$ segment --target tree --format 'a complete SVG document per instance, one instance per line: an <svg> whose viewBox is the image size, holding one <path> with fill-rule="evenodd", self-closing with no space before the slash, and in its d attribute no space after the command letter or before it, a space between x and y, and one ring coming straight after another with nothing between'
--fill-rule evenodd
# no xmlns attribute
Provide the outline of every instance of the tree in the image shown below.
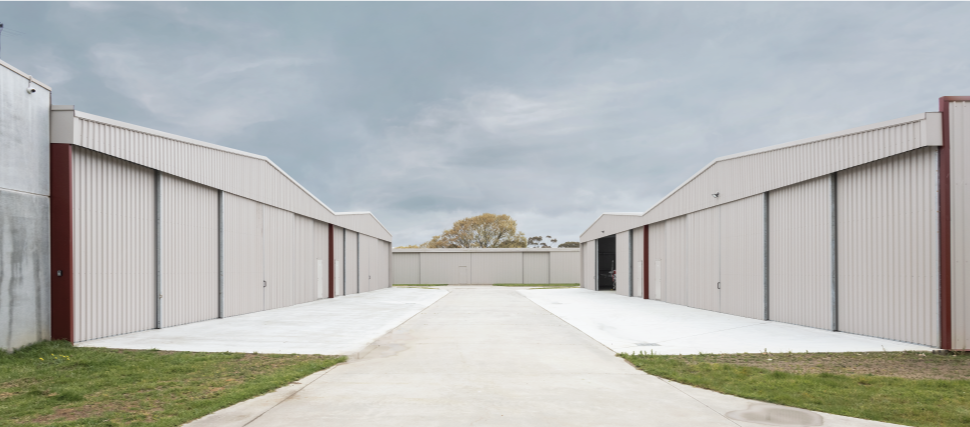
<svg viewBox="0 0 970 427"><path fill-rule="evenodd" d="M575 242L569 241L558 245L559 248L579 248L580 246L580 242Z"/></svg>
<svg viewBox="0 0 970 427"><path fill-rule="evenodd" d="M403 246L393 247L396 249L410 249L414 248L414 249L418 248L422 248L422 246L420 245L407 245Z"/></svg>
<svg viewBox="0 0 970 427"><path fill-rule="evenodd" d="M538 248L553 248L545 243L542 236L535 236L529 238L527 243L529 247ZM549 242L554 245L559 241L557 239L547 235L545 237L550 239Z"/></svg>
<svg viewBox="0 0 970 427"><path fill-rule="evenodd" d="M428 248L522 248L527 247L527 242L523 233L517 231L517 223L508 215L497 215L489 213L485 213L475 217L465 218L454 223L452 228L444 231L441 235L435 236L429 241L420 246Z"/></svg>

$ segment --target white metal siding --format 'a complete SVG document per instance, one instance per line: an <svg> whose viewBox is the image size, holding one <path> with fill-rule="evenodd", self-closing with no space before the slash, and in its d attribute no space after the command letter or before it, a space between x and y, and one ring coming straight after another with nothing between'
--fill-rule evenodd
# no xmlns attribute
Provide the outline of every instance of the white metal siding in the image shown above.
<svg viewBox="0 0 970 427"><path fill-rule="evenodd" d="M688 238L686 251L687 285L687 306L715 311L720 311L720 299L717 284L719 280L720 256L719 252L721 211L719 206L687 215Z"/></svg>
<svg viewBox="0 0 970 427"><path fill-rule="evenodd" d="M471 253L441 253L439 254L422 254L421 259L421 264L422 284L459 284L459 267L463 266L471 268Z"/></svg>
<svg viewBox="0 0 970 427"><path fill-rule="evenodd" d="M471 253L471 284L483 284L490 285L498 283L523 283L523 258L522 253L506 253ZM422 256L436 256L439 254L425 254Z"/></svg>
<svg viewBox="0 0 970 427"><path fill-rule="evenodd" d="M667 287L668 253L669 249L667 244L666 231L668 221L661 222L649 225L648 236L648 257L647 261L649 265L648 273L649 277L649 299L653 299L665 301L667 298Z"/></svg>
<svg viewBox="0 0 970 427"><path fill-rule="evenodd" d="M290 305L293 297L293 256L292 252L295 246L293 242L294 213L263 204L263 232L264 274L265 286L263 290L263 309L274 309Z"/></svg>
<svg viewBox="0 0 970 427"><path fill-rule="evenodd" d="M214 188L238 195L275 207L329 223L337 224L381 239L390 240L392 235L369 213L335 213L318 200L267 158L109 119L75 111L73 144L100 152Z"/></svg>
<svg viewBox="0 0 970 427"><path fill-rule="evenodd" d="M522 253L523 265L523 278L522 283L531 284L548 284L550 276L549 271L550 266L549 253Z"/></svg>
<svg viewBox="0 0 970 427"><path fill-rule="evenodd" d="M125 161L75 146L73 152L74 290L74 336L77 342L155 328L155 228L154 171Z"/></svg>
<svg viewBox="0 0 970 427"><path fill-rule="evenodd" d="M376 239L376 250L374 256L374 262L372 263L371 272L372 276L371 283L372 290L383 289L391 286L390 279L391 270L390 266L391 248L391 243Z"/></svg>
<svg viewBox="0 0 970 427"><path fill-rule="evenodd" d="M376 282L374 279L374 272L377 268L377 258L379 255L379 249L377 245L378 240L365 235L360 235L360 286L361 292L368 292L378 288L374 286Z"/></svg>
<svg viewBox="0 0 970 427"><path fill-rule="evenodd" d="M616 293L623 296L630 296L632 291L630 285L630 258L631 254L630 249L630 231L624 231L615 235L616 267Z"/></svg>
<svg viewBox="0 0 970 427"><path fill-rule="evenodd" d="M316 288L315 295L317 299L328 297L329 289L329 224L318 221L314 221L314 240L313 244L314 258L318 263L322 264L320 270L315 278L316 282Z"/></svg>
<svg viewBox="0 0 970 427"><path fill-rule="evenodd" d="M720 272L720 311L729 314L758 319L764 319L764 201L761 194L729 203L721 206Z"/></svg>
<svg viewBox="0 0 970 427"><path fill-rule="evenodd" d="M830 175L769 192L769 199L769 288L769 300L770 320L824 329L832 329L832 258L831 180Z"/></svg>
<svg viewBox="0 0 970 427"><path fill-rule="evenodd" d="M358 233L346 229L345 243L346 247L345 253L346 259L346 270L345 274L346 280L346 291L347 295L360 293L359 270L358 252L359 246L359 242Z"/></svg>
<svg viewBox="0 0 970 427"><path fill-rule="evenodd" d="M664 301L687 306L689 301L688 270L688 242L689 236L687 215L665 221L666 260L664 264L667 270L663 272L666 279L666 284L663 288Z"/></svg>
<svg viewBox="0 0 970 427"><path fill-rule="evenodd" d="M837 177L838 243L839 329L846 332L935 346L939 346L939 281L937 173L938 153L937 148L924 148L840 172Z"/></svg>
<svg viewBox="0 0 970 427"><path fill-rule="evenodd" d="M726 157L715 160L641 216L603 216L581 235L581 241L585 242L602 236L697 211L826 175L831 173L923 147L942 145L940 113L924 113L862 127ZM721 193L717 199L711 197L712 193Z"/></svg>
<svg viewBox="0 0 970 427"><path fill-rule="evenodd" d="M970 102L962 101L949 102L949 133L951 200L951 234L951 300L952 348L957 349L970 349L970 232L968 225L970 218Z"/></svg>
<svg viewBox="0 0 970 427"><path fill-rule="evenodd" d="M317 283L317 266L314 245L314 226L315 220L295 214L293 220L293 233L292 242L293 246L292 259L292 294L288 305L298 304L315 300Z"/></svg>
<svg viewBox="0 0 970 427"><path fill-rule="evenodd" d="M161 177L162 239L161 274L162 328L217 318L218 314L218 191L193 182L163 173Z"/></svg>
<svg viewBox="0 0 970 427"><path fill-rule="evenodd" d="M580 252L550 252L550 269L551 273L550 280L551 283L578 283L580 276L580 267L581 263L580 256Z"/></svg>
<svg viewBox="0 0 970 427"><path fill-rule="evenodd" d="M639 228L632 230L633 236L632 251L633 249L632 266L632 272L633 296L641 298L643 297L643 272L644 256L643 251L644 247L643 243L644 233L643 227L639 227Z"/></svg>
<svg viewBox="0 0 970 427"><path fill-rule="evenodd" d="M420 257L423 255L419 253L401 253L393 255L393 264L394 284L420 284Z"/></svg>
<svg viewBox="0 0 970 427"><path fill-rule="evenodd" d="M345 231L342 227L334 226L333 230L334 270L334 293L335 297L338 296L346 295L344 278L346 267L345 269L344 244L343 242Z"/></svg>
<svg viewBox="0 0 970 427"><path fill-rule="evenodd" d="M582 252L583 272L583 287L592 290L596 290L596 262L595 241L590 241L582 243L581 254Z"/></svg>
<svg viewBox="0 0 970 427"><path fill-rule="evenodd" d="M263 309L263 206L257 202L228 193L224 193L223 207L224 211L223 237L224 241L224 283L223 287L224 313L226 317L259 311Z"/></svg>

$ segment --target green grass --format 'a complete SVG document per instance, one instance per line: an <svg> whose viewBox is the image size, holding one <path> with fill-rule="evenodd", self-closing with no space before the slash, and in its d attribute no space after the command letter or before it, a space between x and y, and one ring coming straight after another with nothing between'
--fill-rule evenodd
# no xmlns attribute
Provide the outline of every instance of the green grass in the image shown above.
<svg viewBox="0 0 970 427"><path fill-rule="evenodd" d="M415 287L436 286L448 286L445 284L396 284L392 286L400 286Z"/></svg>
<svg viewBox="0 0 970 427"><path fill-rule="evenodd" d="M0 351L0 426L27 425L77 426L102 425L177 426L220 409L276 389L308 375L347 360L344 356L172 352L152 350L122 350L74 347L65 341L35 343L11 354Z"/></svg>
<svg viewBox="0 0 970 427"><path fill-rule="evenodd" d="M970 380L924 379L911 379L888 376L834 374L826 372L802 374L727 363L708 363L720 359L715 355L679 356L637 355L620 354L624 359L645 372L674 381L741 397L795 407L853 417L913 426L953 426L970 424ZM969 369L966 357L952 359L954 363ZM879 357L877 352L871 357Z"/></svg>
<svg viewBox="0 0 970 427"><path fill-rule="evenodd" d="M577 287L581 286L577 283L568 283L546 284L532 284L510 283L506 283L502 284L494 284L493 286L519 287L532 287L555 288L559 288Z"/></svg>

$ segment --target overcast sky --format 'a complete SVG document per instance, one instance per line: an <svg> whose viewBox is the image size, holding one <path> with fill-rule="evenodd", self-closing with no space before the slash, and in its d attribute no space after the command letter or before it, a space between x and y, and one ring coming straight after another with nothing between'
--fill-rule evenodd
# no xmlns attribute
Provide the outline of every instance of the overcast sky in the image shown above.
<svg viewBox="0 0 970 427"><path fill-rule="evenodd" d="M7 30L0 35L0 58L54 87L54 104L75 104L79 110L268 156L335 211L371 211L390 229L395 245L420 244L461 218L487 212L511 215L527 235L552 235L561 241L574 240L603 212L643 212L715 157L936 109L938 96L970 94L970 3L159 3L0 3L0 18Z"/></svg>

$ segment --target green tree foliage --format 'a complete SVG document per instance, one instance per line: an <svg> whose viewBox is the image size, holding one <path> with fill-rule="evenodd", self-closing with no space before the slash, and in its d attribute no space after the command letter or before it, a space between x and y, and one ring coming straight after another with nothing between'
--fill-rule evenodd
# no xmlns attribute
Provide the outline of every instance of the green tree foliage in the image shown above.
<svg viewBox="0 0 970 427"><path fill-rule="evenodd" d="M577 248L581 247L579 242L575 242L569 241L558 245L559 248Z"/></svg>
<svg viewBox="0 0 970 427"><path fill-rule="evenodd" d="M517 223L508 215L497 215L489 213L485 213L475 217L465 218L454 223L452 228L424 243L420 246L426 248L527 248L527 241L523 233L517 231Z"/></svg>

